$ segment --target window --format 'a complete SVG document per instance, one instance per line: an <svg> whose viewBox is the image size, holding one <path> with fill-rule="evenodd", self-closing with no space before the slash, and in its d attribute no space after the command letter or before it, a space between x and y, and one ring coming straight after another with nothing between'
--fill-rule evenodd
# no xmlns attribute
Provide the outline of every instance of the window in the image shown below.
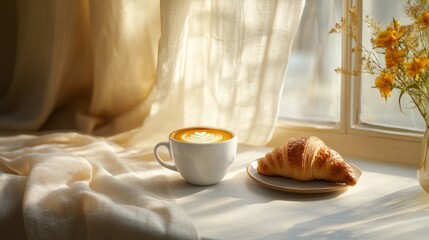
<svg viewBox="0 0 429 240"><path fill-rule="evenodd" d="M332 70L341 65L341 36L338 34L327 34L335 23L340 21L342 14L341 10L342 0L321 1L315 0L306 2L301 21L293 46L290 56L288 70L285 82L281 105L279 114L280 118L288 120L306 122L317 122L328 125L337 125L340 121L340 108L341 76Z"/></svg>
<svg viewBox="0 0 429 240"><path fill-rule="evenodd" d="M425 124L417 109L413 108L413 104L409 104L411 101L407 94L402 101L402 114L397 100L399 95L397 91L394 91L391 97L387 102L380 99L380 97L377 90L370 88L374 83L374 76L368 75L362 75L360 89L361 89L359 121L366 124L403 129L407 129L415 131L423 131L425 127ZM392 21L392 15L401 22L405 24L409 23L409 20L403 10L403 0L387 0L367 1L367 0L363 2L363 9L362 7L363 16L368 16L366 15L377 17L377 21L386 26ZM366 46L369 46L370 38L370 29L366 27L363 27L363 43L367 43Z"/></svg>
<svg viewBox="0 0 429 240"><path fill-rule="evenodd" d="M330 146L346 156L410 164L417 164L421 135L425 126L424 122L417 110L412 108L412 104L408 104L409 99L403 98L403 112L399 111L398 96L393 95L386 101L380 97L377 89L373 88L375 78L371 75L365 75L355 78L334 73L334 69L351 63L353 59L350 46L351 40L345 35L327 33L352 5L356 5L360 14L364 16L368 15L385 25L391 21L393 16L405 24L407 19L403 14L402 0L361 0L351 1L331 0L327 1L307 0L305 6L301 23L297 34L289 61L288 71L285 81L284 90L279 112L279 122L272 140L269 145L277 145L291 137L306 135L316 135L320 137ZM362 33L364 42L369 44L370 32L363 23Z"/></svg>

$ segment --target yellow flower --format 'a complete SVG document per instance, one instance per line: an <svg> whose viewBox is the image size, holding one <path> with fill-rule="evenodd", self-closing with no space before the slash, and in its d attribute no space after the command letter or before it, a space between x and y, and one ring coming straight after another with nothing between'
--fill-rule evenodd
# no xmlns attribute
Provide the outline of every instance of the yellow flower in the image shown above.
<svg viewBox="0 0 429 240"><path fill-rule="evenodd" d="M384 48L394 46L398 44L397 33L393 28L389 27L384 31L380 32L377 37L377 38L372 40L377 47L381 47Z"/></svg>
<svg viewBox="0 0 429 240"><path fill-rule="evenodd" d="M425 27L429 27L429 11L425 11L418 19L418 23L421 25Z"/></svg>
<svg viewBox="0 0 429 240"><path fill-rule="evenodd" d="M390 26L386 28L386 30L379 32L376 39L372 39L372 41L377 47L386 48L391 48L398 45L399 43L399 39L404 35L406 31L406 27L404 26L400 26L400 22L394 19L393 22L393 26Z"/></svg>
<svg viewBox="0 0 429 240"><path fill-rule="evenodd" d="M400 107L401 101L405 93L410 96L413 102L426 121L426 125L429 126L429 112L427 108L429 101L429 6L429 0L405 0L405 13L412 21L408 24L402 25L394 17L389 25L385 26L368 16L364 21L372 31L370 48L363 44L359 31L363 20L358 16L358 21L348 21L356 14L352 11L349 12L348 18L342 18L341 29L337 27L338 31L349 33L353 38L353 42L357 45L352 48L352 54L357 53L361 65L353 71L346 68L341 68L337 71L349 75L356 75L360 72L375 75L373 88L378 90L382 98L386 99L391 97L393 89L398 89L400 93L398 97ZM348 19L347 24L343 19Z"/></svg>
<svg viewBox="0 0 429 240"><path fill-rule="evenodd" d="M410 62L405 63L405 69L406 73L408 76L418 78L420 73L422 73L426 70L425 69L429 64L429 58L424 56L420 57L416 57Z"/></svg>
<svg viewBox="0 0 429 240"><path fill-rule="evenodd" d="M375 83L375 87L379 89L381 96L382 97L386 99L390 96L393 88L393 86L395 75L386 72L382 72L379 77L376 78Z"/></svg>
<svg viewBox="0 0 429 240"><path fill-rule="evenodd" d="M393 48L387 48L386 50L385 57L386 67L389 68L398 68L398 64L400 64L404 62L405 58L405 52L406 51Z"/></svg>

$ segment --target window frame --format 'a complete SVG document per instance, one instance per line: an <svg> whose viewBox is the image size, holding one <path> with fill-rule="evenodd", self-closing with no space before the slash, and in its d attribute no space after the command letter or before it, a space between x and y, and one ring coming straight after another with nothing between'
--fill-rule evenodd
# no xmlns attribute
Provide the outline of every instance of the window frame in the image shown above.
<svg viewBox="0 0 429 240"><path fill-rule="evenodd" d="M314 135L319 136L326 144L336 150L345 157L349 157L363 159L395 163L417 166L422 137L423 133L402 129L383 127L363 123L359 121L360 105L359 107L360 87L360 76L353 76L342 74L341 79L341 89L340 120L339 124L331 125L326 125L311 123L306 123L294 122L282 119L278 119L273 134L272 138L267 145L273 147L281 144L291 137ZM360 55L350 53L353 45L352 39L346 33L342 33L342 56L341 63L342 67L349 69L355 64L359 62ZM343 0L342 12L348 22L346 11L352 6L356 6L358 12L362 17L362 0ZM359 29L363 29L360 25Z"/></svg>

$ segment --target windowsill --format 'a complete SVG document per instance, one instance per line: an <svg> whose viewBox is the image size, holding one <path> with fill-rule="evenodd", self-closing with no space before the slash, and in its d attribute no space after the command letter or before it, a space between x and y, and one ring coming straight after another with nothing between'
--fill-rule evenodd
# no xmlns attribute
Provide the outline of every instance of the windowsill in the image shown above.
<svg viewBox="0 0 429 240"><path fill-rule="evenodd" d="M170 176L171 190L176 200L194 222L203 238L216 239L315 239L321 236L325 239L347 239L351 238L366 239L382 239L405 236L411 239L422 239L427 233L427 227L421 223L429 221L429 215L422 213L428 209L429 194L425 193L418 183L415 167L406 167L393 164L369 161L357 158L345 158L362 170L362 175L356 186L349 187L346 191L320 194L301 194L275 191L264 187L258 184L247 175L246 166L252 161L264 155L272 148L260 147L240 146L237 157L227 175L221 183L212 186L202 187L188 184L177 173L171 172Z"/></svg>

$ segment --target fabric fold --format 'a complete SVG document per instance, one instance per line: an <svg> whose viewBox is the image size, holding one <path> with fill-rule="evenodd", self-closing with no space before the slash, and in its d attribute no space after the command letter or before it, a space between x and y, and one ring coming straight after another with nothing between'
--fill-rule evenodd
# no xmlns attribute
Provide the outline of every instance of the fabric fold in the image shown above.
<svg viewBox="0 0 429 240"><path fill-rule="evenodd" d="M159 239L199 239L198 234L192 222L171 197L166 177L155 162L143 160L150 158L151 151L140 151L136 149L125 149L105 139L74 133L54 133L41 136L22 135L0 138L0 201L2 205L0 212L0 223L2 235L6 239Z"/></svg>

